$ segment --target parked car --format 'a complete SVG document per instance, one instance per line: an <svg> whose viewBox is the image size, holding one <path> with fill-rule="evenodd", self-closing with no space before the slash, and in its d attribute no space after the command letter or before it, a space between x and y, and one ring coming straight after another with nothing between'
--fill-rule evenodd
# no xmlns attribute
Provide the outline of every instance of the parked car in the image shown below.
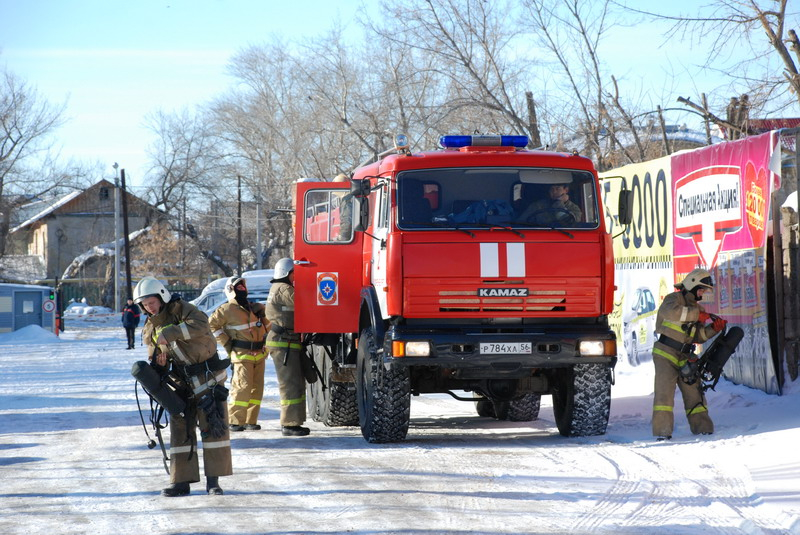
<svg viewBox="0 0 800 535"><path fill-rule="evenodd" d="M265 303L268 296L271 285L270 281L274 275L274 269L265 269L263 270L256 270L246 271L242 273L242 277L246 279L247 283L249 300L258 302ZM190 302L196 306L207 315L211 315L222 303L226 302L227 298L224 294L224 286L228 278L224 277L213 281L206 286L198 297Z"/></svg>
<svg viewBox="0 0 800 535"><path fill-rule="evenodd" d="M633 366L639 365L645 356L651 352L655 341L655 325L657 313L657 308L653 294L648 287L639 287L635 292L628 308L624 311L622 319L623 324L622 328L624 345L628 356L628 362Z"/></svg>

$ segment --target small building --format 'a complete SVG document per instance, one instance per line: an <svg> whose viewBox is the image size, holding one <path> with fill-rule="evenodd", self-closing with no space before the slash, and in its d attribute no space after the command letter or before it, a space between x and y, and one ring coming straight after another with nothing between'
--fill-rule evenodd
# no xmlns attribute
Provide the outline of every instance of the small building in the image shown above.
<svg viewBox="0 0 800 535"><path fill-rule="evenodd" d="M15 260L33 256L39 258L46 279L52 280L60 276L75 258L98 244L113 242L115 235L115 185L107 180L101 180L84 191L76 191L50 202L36 201L19 209L29 217L9 231L6 256L14 256ZM128 231L132 233L148 226L163 215L157 208L126 191L125 196L127 205ZM94 272L85 274L90 277L104 275L104 266ZM7 258L8 263L13 259Z"/></svg>
<svg viewBox="0 0 800 535"><path fill-rule="evenodd" d="M0 284L0 333L10 332L18 330L29 325L37 325L51 332L55 332L56 326L56 306L55 293L52 287L21 284Z"/></svg>

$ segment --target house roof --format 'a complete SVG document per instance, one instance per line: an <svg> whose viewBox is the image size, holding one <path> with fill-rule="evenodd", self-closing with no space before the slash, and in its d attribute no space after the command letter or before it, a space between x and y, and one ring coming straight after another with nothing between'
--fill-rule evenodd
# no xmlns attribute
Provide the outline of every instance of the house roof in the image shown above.
<svg viewBox="0 0 800 535"><path fill-rule="evenodd" d="M83 195L88 191L100 186L115 187L112 183L104 179L83 190L72 192L58 199L51 203L34 215L10 230L9 233L13 233L23 229L52 214L72 201ZM149 204L133 195L127 190L126 195L146 205L150 206Z"/></svg>

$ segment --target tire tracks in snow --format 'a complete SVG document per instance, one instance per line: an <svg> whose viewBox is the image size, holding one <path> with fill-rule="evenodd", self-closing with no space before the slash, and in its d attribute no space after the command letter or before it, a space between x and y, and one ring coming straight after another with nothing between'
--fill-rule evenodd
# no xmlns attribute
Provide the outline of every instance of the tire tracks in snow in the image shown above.
<svg viewBox="0 0 800 535"><path fill-rule="evenodd" d="M599 444L591 450L599 462L604 462L616 472L616 479L594 504L575 521L571 531L578 533L604 532L613 527L618 533L639 533L647 529L673 529L677 532L693 526L675 524L675 519L697 516L698 522L694 527L702 526L703 533L735 534L740 533L749 535L759 533L776 535L788 533L772 513L760 507L761 499L754 491L748 472L741 464L721 466L713 462L713 449L705 443L690 443L663 449L657 444ZM676 462L676 453L683 456L681 462Z"/></svg>

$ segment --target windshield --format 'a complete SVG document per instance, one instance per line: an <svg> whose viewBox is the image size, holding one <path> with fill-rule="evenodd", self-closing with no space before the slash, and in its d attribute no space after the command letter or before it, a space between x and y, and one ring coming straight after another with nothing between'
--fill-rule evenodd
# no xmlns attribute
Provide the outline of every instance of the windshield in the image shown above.
<svg viewBox="0 0 800 535"><path fill-rule="evenodd" d="M591 172L563 169L541 168L505 168L467 168L418 170L401 172L397 176L399 214L398 227L406 229L465 228L484 228L497 225L518 228L551 228L582 229L598 227L598 209L594 178Z"/></svg>

